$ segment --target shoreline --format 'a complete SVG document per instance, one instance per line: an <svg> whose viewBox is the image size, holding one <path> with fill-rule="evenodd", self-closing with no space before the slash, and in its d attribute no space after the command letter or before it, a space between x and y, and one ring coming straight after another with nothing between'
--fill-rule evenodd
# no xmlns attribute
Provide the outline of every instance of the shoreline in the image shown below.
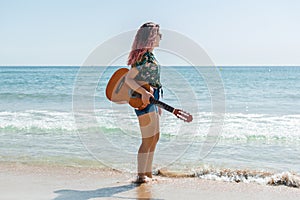
<svg viewBox="0 0 300 200"><path fill-rule="evenodd" d="M198 199L202 198L209 199L261 199L265 200L272 199L298 199L300 195L300 189L283 186L275 186L261 185L254 183L242 183L218 181L201 179L196 177L174 177L154 176L157 180L150 183L140 185L132 184L132 182L135 178L135 174L125 173L105 168L60 166L54 165L49 166L40 164L36 165L20 163L16 163L0 162L0 189L1 187L0 199L47 199L58 200L77 199L81 200L96 199L193 199Z"/></svg>

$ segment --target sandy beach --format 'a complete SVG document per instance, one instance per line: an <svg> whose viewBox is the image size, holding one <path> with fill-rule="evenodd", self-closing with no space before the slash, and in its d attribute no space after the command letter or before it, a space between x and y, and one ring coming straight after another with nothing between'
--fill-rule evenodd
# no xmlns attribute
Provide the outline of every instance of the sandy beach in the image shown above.
<svg viewBox="0 0 300 200"><path fill-rule="evenodd" d="M268 186L251 183L233 183L218 181L203 180L198 178L171 178L159 176L154 177L158 180L150 183L139 185L131 184L135 177L135 174L121 173L116 171L105 169L88 168L40 165L31 165L19 163L0 163L0 199L11 200L23 199L38 200L66 200L73 199L78 200L101 199L175 199L268 199L272 200L281 199L299 199L300 195L300 189L283 186Z"/></svg>

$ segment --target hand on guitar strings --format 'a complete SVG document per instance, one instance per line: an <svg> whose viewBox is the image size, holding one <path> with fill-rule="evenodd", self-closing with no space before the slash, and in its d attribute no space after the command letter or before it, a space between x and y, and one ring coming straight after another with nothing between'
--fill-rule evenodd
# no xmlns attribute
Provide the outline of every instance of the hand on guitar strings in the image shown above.
<svg viewBox="0 0 300 200"><path fill-rule="evenodd" d="M147 107L148 104L150 104L150 99L151 97L154 98L153 94L152 94L146 90L144 90L144 92L142 94L142 100L143 104L141 108L141 110Z"/></svg>

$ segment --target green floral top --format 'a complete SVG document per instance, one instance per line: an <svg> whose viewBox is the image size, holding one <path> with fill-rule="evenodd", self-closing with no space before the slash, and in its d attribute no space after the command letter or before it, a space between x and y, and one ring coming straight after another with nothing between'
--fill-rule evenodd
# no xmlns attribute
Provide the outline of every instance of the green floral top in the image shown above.
<svg viewBox="0 0 300 200"><path fill-rule="evenodd" d="M160 66L158 62L155 58L152 52L148 52L148 50L143 56L140 62L135 63L135 64L132 66L137 68L139 72L137 76L135 78L136 81L144 81L148 83L152 86L154 87L161 88L162 86L160 82Z"/></svg>

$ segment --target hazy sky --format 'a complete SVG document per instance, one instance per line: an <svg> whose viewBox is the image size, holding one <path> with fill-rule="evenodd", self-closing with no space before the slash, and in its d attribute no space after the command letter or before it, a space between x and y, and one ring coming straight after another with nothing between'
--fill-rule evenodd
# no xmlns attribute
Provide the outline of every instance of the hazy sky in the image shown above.
<svg viewBox="0 0 300 200"><path fill-rule="evenodd" d="M152 21L159 23L162 28L176 31L187 36L203 47L216 65L300 65L300 1L294 0L251 0L247 1L239 0L190 0L180 1L154 0L150 1L136 0L25 0L0 0L0 65L81 65L90 53L99 45L108 39L123 32L136 29L145 22Z"/></svg>

